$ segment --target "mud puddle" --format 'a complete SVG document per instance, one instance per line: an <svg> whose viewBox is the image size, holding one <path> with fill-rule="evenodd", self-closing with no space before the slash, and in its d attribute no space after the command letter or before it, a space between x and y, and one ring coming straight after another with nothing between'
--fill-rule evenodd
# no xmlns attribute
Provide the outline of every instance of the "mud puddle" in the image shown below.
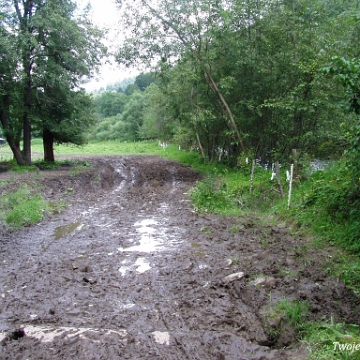
<svg viewBox="0 0 360 360"><path fill-rule="evenodd" d="M277 359L305 359L307 355L297 343L294 333L278 325L278 336L274 338L265 320L267 312L283 297L307 301L311 308L309 318L330 318L342 322L359 323L359 301L348 289L325 274L322 265L329 254L312 248L306 239L294 236L286 225L261 225L256 217L226 218L208 214L195 214L189 202L188 191L200 177L190 169L174 162L155 157L108 158L91 160L92 168L76 175L47 173L35 181L41 182L44 196L53 201L63 199L69 203L68 209L61 214L53 215L38 225L13 233L5 232L0 244L0 359L7 359Z"/></svg>

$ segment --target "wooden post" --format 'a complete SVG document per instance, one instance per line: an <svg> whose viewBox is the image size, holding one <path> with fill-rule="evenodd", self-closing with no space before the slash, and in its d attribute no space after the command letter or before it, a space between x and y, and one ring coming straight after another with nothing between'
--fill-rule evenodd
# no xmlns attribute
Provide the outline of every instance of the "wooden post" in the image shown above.
<svg viewBox="0 0 360 360"><path fill-rule="evenodd" d="M276 161L275 166L276 171L276 175L277 181L281 195L282 199L284 199L284 193L281 183L280 172L280 168L279 161Z"/></svg>

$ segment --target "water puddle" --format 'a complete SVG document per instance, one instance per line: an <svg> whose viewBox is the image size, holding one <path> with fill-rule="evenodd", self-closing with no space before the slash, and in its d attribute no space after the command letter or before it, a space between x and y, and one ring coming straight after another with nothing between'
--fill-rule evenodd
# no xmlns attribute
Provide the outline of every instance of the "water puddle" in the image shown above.
<svg viewBox="0 0 360 360"><path fill-rule="evenodd" d="M199 269L204 270L204 269L208 269L209 267L209 265L202 263L204 264L200 264L199 267Z"/></svg>
<svg viewBox="0 0 360 360"><path fill-rule="evenodd" d="M136 266L136 270L138 273L142 273L146 272L146 271L151 269L150 263L144 258L138 258L134 265Z"/></svg>
<svg viewBox="0 0 360 360"><path fill-rule="evenodd" d="M167 332L154 331L152 334L153 334L154 338L156 343L163 345L170 345L170 334Z"/></svg>
<svg viewBox="0 0 360 360"><path fill-rule="evenodd" d="M131 309L136 306L134 303L128 302L124 302L118 301L117 304L121 310L126 310Z"/></svg>
<svg viewBox="0 0 360 360"><path fill-rule="evenodd" d="M168 248L172 245L180 243L182 241L175 238L174 234L167 234L167 229L164 227L157 221L153 219L145 219L135 223L134 225L137 233L133 235L137 235L140 236L139 243L138 245L131 246L118 248L118 251L123 252L138 252L149 253L164 250ZM136 241L136 239L130 239L130 241Z"/></svg>
<svg viewBox="0 0 360 360"><path fill-rule="evenodd" d="M95 337L111 335L114 334L119 336L123 342L126 342L127 330L121 330L102 329L86 328L64 327L53 328L48 327L28 325L24 327L25 336L33 337L40 341L44 343L48 343L54 341L55 338L59 336L65 336L67 338L79 337L83 339L87 339L92 340L92 335L98 335Z"/></svg>
<svg viewBox="0 0 360 360"><path fill-rule="evenodd" d="M158 225L158 222L152 219L144 219L144 220L136 222L134 225L137 231L140 235L140 244L138 245L128 247L124 248L119 248L118 251L125 252L123 251L130 252L144 252L148 253L156 251L164 243L161 239L154 235L158 231L152 225Z"/></svg>
<svg viewBox="0 0 360 360"><path fill-rule="evenodd" d="M80 231L84 226L87 226L79 221L77 221L66 225L60 226L56 228L55 229L54 236L54 240L58 240L76 231Z"/></svg>
<svg viewBox="0 0 360 360"><path fill-rule="evenodd" d="M192 248L200 248L201 246L201 244L197 243L193 243L191 244Z"/></svg>
<svg viewBox="0 0 360 360"><path fill-rule="evenodd" d="M125 276L126 272L130 271L134 269L135 271L139 273L143 273L151 269L150 263L144 258L142 257L140 258L138 258L134 264L125 265L119 268L119 272L124 276ZM129 262L127 259L122 262L123 264L127 264Z"/></svg>

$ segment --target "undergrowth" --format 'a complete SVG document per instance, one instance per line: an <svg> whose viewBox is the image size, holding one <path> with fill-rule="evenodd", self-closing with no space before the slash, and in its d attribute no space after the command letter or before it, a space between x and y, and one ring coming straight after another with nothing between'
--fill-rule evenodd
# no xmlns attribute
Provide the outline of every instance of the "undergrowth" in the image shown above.
<svg viewBox="0 0 360 360"><path fill-rule="evenodd" d="M305 345L308 352L307 360L326 360L344 359L360 360L360 340L359 325L351 324L335 323L332 317L327 321L316 322L306 319L310 309L308 304L303 301L293 301L283 298L272 307L269 310L265 315L265 329L273 335L275 339L280 336L280 331L288 331L285 324L289 325L294 329L296 338ZM275 328L266 324L271 324L271 319L276 318L282 319Z"/></svg>

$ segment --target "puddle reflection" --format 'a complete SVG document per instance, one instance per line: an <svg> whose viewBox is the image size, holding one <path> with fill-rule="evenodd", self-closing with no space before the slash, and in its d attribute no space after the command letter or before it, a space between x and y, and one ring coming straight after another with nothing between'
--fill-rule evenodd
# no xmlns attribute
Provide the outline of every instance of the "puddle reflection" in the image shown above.
<svg viewBox="0 0 360 360"><path fill-rule="evenodd" d="M134 269L135 271L139 273L143 273L151 269L150 263L144 258L142 257L140 258L138 258L134 264L126 265L123 266L119 268L119 272L123 275L121 276L125 276L126 272L130 271ZM123 264L125 264L129 262L127 259L123 261Z"/></svg>
<svg viewBox="0 0 360 360"><path fill-rule="evenodd" d="M54 240L58 240L75 231L79 231L86 225L77 220L76 222L68 224L69 225L58 226L60 227L55 228L54 236Z"/></svg>
<svg viewBox="0 0 360 360"><path fill-rule="evenodd" d="M169 248L169 246L177 244L182 241L175 239L175 236L167 234L167 228L159 228L159 222L153 219L145 219L135 223L134 225L136 229L138 235L140 235L139 244L134 246L122 247L118 248L118 252L138 252L149 253L164 250ZM134 239L130 239L131 241Z"/></svg>

